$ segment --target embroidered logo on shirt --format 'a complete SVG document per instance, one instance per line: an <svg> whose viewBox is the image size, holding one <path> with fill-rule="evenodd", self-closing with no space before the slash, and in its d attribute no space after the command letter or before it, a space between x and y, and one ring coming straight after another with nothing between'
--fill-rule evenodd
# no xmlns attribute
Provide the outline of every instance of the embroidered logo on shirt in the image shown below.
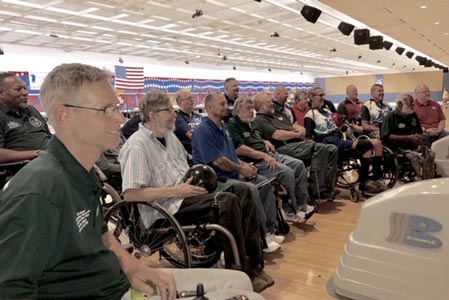
<svg viewBox="0 0 449 300"><path fill-rule="evenodd" d="M13 129L21 126L22 125L14 121L11 121L7 123L7 125L9 129Z"/></svg>
<svg viewBox="0 0 449 300"><path fill-rule="evenodd" d="M42 121L41 121L38 119L34 117L30 117L29 120L29 121L32 126L37 128L42 126Z"/></svg>
<svg viewBox="0 0 449 300"><path fill-rule="evenodd" d="M88 224L88 218L90 213L90 209L88 210L84 210L77 212L76 217L76 223L80 233Z"/></svg>

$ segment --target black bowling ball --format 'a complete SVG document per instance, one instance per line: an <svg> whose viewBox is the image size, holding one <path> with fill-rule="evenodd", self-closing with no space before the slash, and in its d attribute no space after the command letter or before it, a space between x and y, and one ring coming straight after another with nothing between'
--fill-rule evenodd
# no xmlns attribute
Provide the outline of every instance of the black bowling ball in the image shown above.
<svg viewBox="0 0 449 300"><path fill-rule="evenodd" d="M183 182L187 181L188 178L193 177L191 184L197 186L203 187L210 193L215 191L217 187L217 180L218 182L217 176L214 170L210 166L201 164L197 164L188 169L183 179Z"/></svg>

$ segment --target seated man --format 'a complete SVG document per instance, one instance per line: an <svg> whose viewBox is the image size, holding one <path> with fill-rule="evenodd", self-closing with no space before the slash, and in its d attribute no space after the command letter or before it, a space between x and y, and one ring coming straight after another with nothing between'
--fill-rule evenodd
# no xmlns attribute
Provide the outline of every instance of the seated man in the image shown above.
<svg viewBox="0 0 449 300"><path fill-rule="evenodd" d="M380 130L383 121L386 115L392 110L391 107L383 103L384 93L384 87L380 84L373 84L370 90L371 94L371 99L363 104L361 111L362 126L364 133L373 138L380 138Z"/></svg>
<svg viewBox="0 0 449 300"><path fill-rule="evenodd" d="M446 119L440 105L435 101L430 100L430 91L428 87L424 84L420 84L415 88L415 92L416 98L414 105L414 110L422 127L424 136L424 141L427 146L431 147L432 143L438 139L443 137L449 135L449 132L444 130L446 123Z"/></svg>
<svg viewBox="0 0 449 300"><path fill-rule="evenodd" d="M258 219L267 242L267 247L263 252L272 252L278 249L284 237L274 235L276 219L276 208L272 188L270 184L266 184L258 190L255 185L267 179L266 177L257 174L257 168L251 163L246 163L239 160L232 141L226 126L222 122L228 115L228 104L223 94L209 94L205 100L205 106L208 116L204 118L203 122L197 126L192 142L193 152L193 162L197 164L206 164L211 166L216 172L220 180L228 182L242 181L246 183L252 192L253 198L257 208ZM275 174L270 174L271 178Z"/></svg>
<svg viewBox="0 0 449 300"><path fill-rule="evenodd" d="M383 146L379 139L362 140L358 141L346 140L341 139L339 133L338 128L329 110L323 108L324 101L323 94L323 89L316 87L309 90L309 97L312 101L312 109L305 115L306 137L312 138L316 141L337 146L339 151L347 151L353 149L361 156L361 170L359 176L360 190L370 193L377 193L387 189L386 185L381 181L382 177L382 158ZM373 169L373 180L369 180L368 174L371 161ZM371 159L371 150L374 149L375 156Z"/></svg>
<svg viewBox="0 0 449 300"><path fill-rule="evenodd" d="M260 175L268 177L274 172L279 181L286 189L292 203L294 211L287 204L285 207L287 220L295 222L304 222L314 211L314 207L307 204L308 192L307 179L305 167L302 161L289 156L275 153L274 146L268 141L264 141L260 136L259 131L254 123L254 105L252 99L243 97L244 98L238 98L234 104L234 117L229 120L228 127L230 132L239 158L248 163L254 163L258 170Z"/></svg>
<svg viewBox="0 0 449 300"><path fill-rule="evenodd" d="M120 151L119 160L122 168L123 196L126 201L157 201L169 211L182 224L191 224L200 220L205 223L216 223L213 206L214 200L214 194L203 196L206 192L205 188L190 185L191 179L183 183L182 179L189 167L187 163L187 153L180 142L173 133L175 125L176 112L168 96L159 91L153 91L143 97L139 105L142 121L137 132L128 139ZM233 234L236 241L244 270L253 280L255 290L259 292L274 283L271 277L262 271L263 259L260 247L259 227L255 207L251 197L244 197L240 199L229 193L222 193L219 198L220 214L218 223L226 228ZM232 267L233 256L227 239L223 235L222 242L227 269ZM146 222L149 227L155 220L152 211L141 211Z"/></svg>
<svg viewBox="0 0 449 300"><path fill-rule="evenodd" d="M399 148L405 150L415 150L424 143L423 130L416 114L414 111L414 101L411 95L406 94L402 94L396 97L396 109L386 116L383 122L381 132L381 138L384 144L394 151Z"/></svg>
<svg viewBox="0 0 449 300"><path fill-rule="evenodd" d="M194 130L196 127L201 122L203 118L201 114L194 113L194 97L188 90L182 90L175 94L174 99L179 107L178 112L176 117L175 134L181 142L188 153L191 154L192 150L191 142Z"/></svg>
<svg viewBox="0 0 449 300"><path fill-rule="evenodd" d="M238 281L248 277L244 273L230 270L176 270L174 277L169 270L163 271L148 267L132 256L121 246L105 224L99 199L100 195L99 183L92 168L101 153L118 145L120 124L125 121L118 107L119 102L109 82L109 75L99 68L78 64L65 64L57 67L48 74L41 87L41 97L44 109L55 129L55 134L49 142L47 150L16 174L0 195L0 257L0 299L80 299L119 300L129 289L130 285L144 293L153 294L152 285L158 287L162 300L174 299L176 292L175 278L182 276L184 281L181 285L194 286L206 277L215 279L205 288L211 291L223 286L234 287L242 286ZM257 299L262 299L258 294L244 291L237 291Z"/></svg>
<svg viewBox="0 0 449 300"><path fill-rule="evenodd" d="M140 113L136 113L133 117L126 122L121 128L121 131L124 137L127 139L138 130L138 126L140 122L141 124L141 118Z"/></svg>
<svg viewBox="0 0 449 300"><path fill-rule="evenodd" d="M361 111L363 102L358 99L358 91L356 86L351 84L346 87L346 95L347 95L346 99L341 102L337 107L337 111L341 118L342 122L347 122L353 126L354 130L356 130L358 134L362 133L363 129L361 125L362 120L361 119Z"/></svg>
<svg viewBox="0 0 449 300"><path fill-rule="evenodd" d="M273 144L277 152L299 159L310 165L309 186L312 199L322 199L333 198L338 191L334 191L336 180L338 152L337 148L333 145L326 145L309 141L305 141L304 131L296 128L287 120L283 117L275 114L273 102L266 94L259 93L255 95L253 99L256 112L255 123L260 132L263 139L268 140Z"/></svg>
<svg viewBox="0 0 449 300"><path fill-rule="evenodd" d="M288 98L288 94L287 89L283 86L277 86L274 91L272 100L274 104L274 108L276 113L283 116L284 117L289 120L292 124L296 124L296 117L291 107L287 102Z"/></svg>
<svg viewBox="0 0 449 300"><path fill-rule="evenodd" d="M51 134L46 122L37 109L32 106L28 105L28 95L25 83L18 77L10 73L0 73L0 163L7 163L33 159L40 155L40 150L45 149L50 138Z"/></svg>

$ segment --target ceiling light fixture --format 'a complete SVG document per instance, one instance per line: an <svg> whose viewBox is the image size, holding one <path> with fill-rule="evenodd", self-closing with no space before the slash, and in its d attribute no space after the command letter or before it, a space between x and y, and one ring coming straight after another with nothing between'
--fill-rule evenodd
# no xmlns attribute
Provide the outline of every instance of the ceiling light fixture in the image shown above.
<svg viewBox="0 0 449 300"><path fill-rule="evenodd" d="M195 11L193 15L192 14L192 18L194 18L199 17L203 15L203 11L200 9L195 9Z"/></svg>
<svg viewBox="0 0 449 300"><path fill-rule="evenodd" d="M270 67L268 70L270 73L272 71Z"/></svg>
<svg viewBox="0 0 449 300"><path fill-rule="evenodd" d="M234 65L233 68L233 70L236 70L237 69Z"/></svg>
<svg viewBox="0 0 449 300"><path fill-rule="evenodd" d="M272 37L276 37L276 38L281 36L276 32L274 32L269 36Z"/></svg>
<svg viewBox="0 0 449 300"><path fill-rule="evenodd" d="M227 56L225 55L223 55L222 60L225 61L227 60Z"/></svg>
<svg viewBox="0 0 449 300"><path fill-rule="evenodd" d="M185 64L189 64L189 61L187 60L186 59Z"/></svg>
<svg viewBox="0 0 449 300"><path fill-rule="evenodd" d="M122 63L123 65L124 61L120 55L118 61L121 65Z"/></svg>
<svg viewBox="0 0 449 300"><path fill-rule="evenodd" d="M4 55L4 51L1 47L0 50L0 55Z"/></svg>
<svg viewBox="0 0 449 300"><path fill-rule="evenodd" d="M331 50L330 48L330 52L337 52L337 49L336 48L332 48Z"/></svg>

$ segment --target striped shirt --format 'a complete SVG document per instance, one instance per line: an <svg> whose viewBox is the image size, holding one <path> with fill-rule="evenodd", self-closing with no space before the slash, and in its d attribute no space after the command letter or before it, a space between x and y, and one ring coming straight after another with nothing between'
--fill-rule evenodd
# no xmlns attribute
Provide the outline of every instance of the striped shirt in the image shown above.
<svg viewBox="0 0 449 300"><path fill-rule="evenodd" d="M187 154L181 143L173 133L169 133L165 138L166 142L166 146L163 145L152 132L140 123L138 131L131 136L122 147L119 156L119 161L121 166L122 180L122 189L124 192L128 189L137 189L147 187L166 187L175 186L181 183L184 175L187 171L189 167L187 163ZM139 210L144 220L145 226L149 227L155 220L161 216L148 206L140 206ZM173 214L179 211L183 198L168 198L157 202Z"/></svg>

